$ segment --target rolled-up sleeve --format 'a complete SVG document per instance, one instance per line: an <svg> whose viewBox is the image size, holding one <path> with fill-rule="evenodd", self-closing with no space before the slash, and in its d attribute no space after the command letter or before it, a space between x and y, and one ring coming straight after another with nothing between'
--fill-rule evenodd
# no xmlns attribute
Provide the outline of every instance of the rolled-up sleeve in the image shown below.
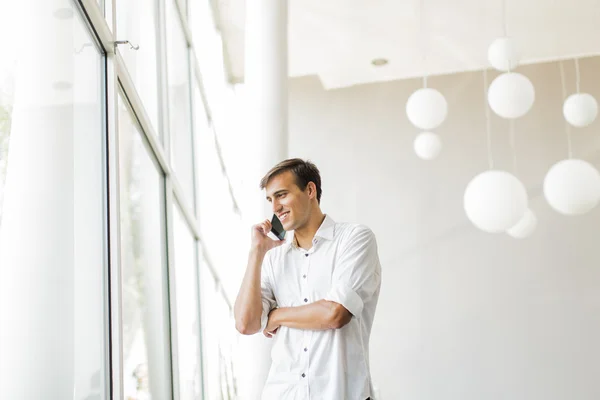
<svg viewBox="0 0 600 400"><path fill-rule="evenodd" d="M342 305L351 313L354 318L360 318L365 302L369 300L381 285L381 271L375 235L368 227L358 226L351 233L341 249L339 256L335 261L335 267L332 278L332 285L325 299Z"/></svg>
<svg viewBox="0 0 600 400"><path fill-rule="evenodd" d="M268 252L264 259L261 269L261 296L262 304L261 327L262 332L267 326L269 312L276 307L276 301L273 289L272 280L272 266Z"/></svg>

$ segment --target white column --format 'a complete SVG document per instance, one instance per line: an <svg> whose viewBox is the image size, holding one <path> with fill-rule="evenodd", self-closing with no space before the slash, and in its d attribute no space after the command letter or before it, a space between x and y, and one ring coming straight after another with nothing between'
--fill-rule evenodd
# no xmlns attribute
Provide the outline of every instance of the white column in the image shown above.
<svg viewBox="0 0 600 400"><path fill-rule="evenodd" d="M68 399L74 396L74 308L73 304L74 290L74 216L73 109L61 91L72 78L73 35L71 21L56 19L53 14L58 8L69 7L70 1L22 2L23 13L15 16L15 37L2 39L18 41L21 54L17 68L2 225L0 229L0 397L7 399Z"/></svg>
<svg viewBox="0 0 600 400"><path fill-rule="evenodd" d="M258 189L259 180L270 168L287 157L288 113L288 47L287 43L288 15L288 0L251 0L246 3L245 56L245 94L251 138L252 170L248 171L251 184L257 189L252 194L253 203L245 214L247 223L257 223L271 216L272 211ZM239 343L241 363L238 369L238 392L242 400L259 400L271 364L270 355L272 340L264 337L262 332L252 336L242 336Z"/></svg>
<svg viewBox="0 0 600 400"><path fill-rule="evenodd" d="M248 105L252 112L251 119L253 135L260 152L257 159L261 167L272 167L274 163L280 161L287 153L288 105L288 74L287 27L288 13L287 0L251 0L246 3L245 60L245 80Z"/></svg>

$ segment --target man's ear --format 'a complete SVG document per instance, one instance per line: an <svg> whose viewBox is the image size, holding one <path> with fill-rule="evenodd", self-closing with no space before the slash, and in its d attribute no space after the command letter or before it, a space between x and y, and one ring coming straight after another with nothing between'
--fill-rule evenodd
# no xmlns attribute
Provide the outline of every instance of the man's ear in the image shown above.
<svg viewBox="0 0 600 400"><path fill-rule="evenodd" d="M313 181L310 182L308 182L307 187L309 196L316 198L317 193L316 186Z"/></svg>

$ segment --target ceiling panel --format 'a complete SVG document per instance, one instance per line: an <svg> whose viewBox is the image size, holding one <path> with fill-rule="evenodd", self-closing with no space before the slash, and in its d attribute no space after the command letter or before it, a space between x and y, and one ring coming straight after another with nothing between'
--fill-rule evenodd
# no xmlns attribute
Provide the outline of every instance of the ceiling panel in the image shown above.
<svg viewBox="0 0 600 400"><path fill-rule="evenodd" d="M289 77L317 75L327 90L372 82L412 78L427 74L436 75L488 68L487 48L494 39L503 35L503 1L479 0L421 0L402 1L394 0L365 1L349 0L289 0ZM516 40L524 64L567 58L600 54L600 0L524 0L505 0L507 34ZM232 81L244 81L244 36L245 0L219 0L219 21L231 67ZM388 65L376 67L370 62L378 57L388 60ZM420 8L424 11L421 25Z"/></svg>

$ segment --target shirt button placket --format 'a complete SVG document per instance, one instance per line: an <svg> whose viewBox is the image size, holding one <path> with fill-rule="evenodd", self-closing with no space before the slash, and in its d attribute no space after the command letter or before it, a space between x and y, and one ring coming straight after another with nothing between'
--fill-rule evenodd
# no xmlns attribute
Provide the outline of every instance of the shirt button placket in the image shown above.
<svg viewBox="0 0 600 400"><path fill-rule="evenodd" d="M306 331L304 334L304 341L303 339L304 344L302 349L302 353L304 361L304 368L302 373L301 376L306 383L305 383L308 389L308 383L309 385L308 378L308 373L310 364L309 360L310 361L307 344L309 340L310 336Z"/></svg>
<svg viewBox="0 0 600 400"><path fill-rule="evenodd" d="M310 263L309 252L305 253L305 261L303 264L302 270L302 274L301 287L304 295L303 298L303 302L307 304L309 300L307 284L307 276Z"/></svg>
<svg viewBox="0 0 600 400"><path fill-rule="evenodd" d="M301 282L301 286L303 294L303 303L306 304L309 302L309 290L307 282L308 270L309 270L310 262L311 257L309 252L304 253L304 261L301 273L302 277ZM308 392L309 388L308 389L309 381L308 377L309 371L309 360L308 345L310 338L309 331L304 331L304 338L301 349L304 356L304 370L301 375L301 379L304 381Z"/></svg>

